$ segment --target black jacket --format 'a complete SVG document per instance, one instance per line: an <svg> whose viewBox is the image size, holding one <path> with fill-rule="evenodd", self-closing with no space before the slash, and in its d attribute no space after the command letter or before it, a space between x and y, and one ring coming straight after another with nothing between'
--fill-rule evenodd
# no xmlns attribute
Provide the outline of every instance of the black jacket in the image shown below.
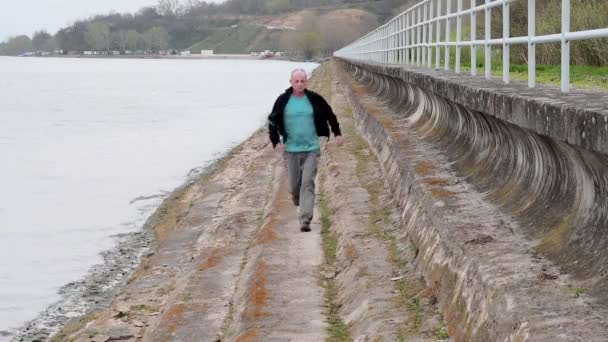
<svg viewBox="0 0 608 342"><path fill-rule="evenodd" d="M305 94L309 100L313 108L314 123L318 137L319 136L329 137L329 130L328 123L335 136L340 136L341 133L338 121L332 109L322 96L312 91L306 89ZM290 87L275 100L272 111L268 117L269 127L269 136L272 143L273 147L281 142L280 137L283 136L283 142L287 141L287 136L284 125L284 111L288 101L294 90Z"/></svg>

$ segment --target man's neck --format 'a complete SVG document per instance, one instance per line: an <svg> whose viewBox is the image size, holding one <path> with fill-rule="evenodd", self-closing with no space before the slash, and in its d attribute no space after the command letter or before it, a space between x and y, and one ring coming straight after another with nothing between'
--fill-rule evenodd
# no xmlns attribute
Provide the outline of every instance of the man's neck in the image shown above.
<svg viewBox="0 0 608 342"><path fill-rule="evenodd" d="M303 91L299 92L295 90L294 90L292 94L297 97L301 97L305 95L305 92Z"/></svg>

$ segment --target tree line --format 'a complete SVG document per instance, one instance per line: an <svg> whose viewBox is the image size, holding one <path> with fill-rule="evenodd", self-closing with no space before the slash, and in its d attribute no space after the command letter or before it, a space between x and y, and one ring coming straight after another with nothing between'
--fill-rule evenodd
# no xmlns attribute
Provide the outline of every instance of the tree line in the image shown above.
<svg viewBox="0 0 608 342"><path fill-rule="evenodd" d="M143 50L184 49L201 41L219 28L237 24L242 20L257 16L271 15L309 8L346 7L362 7L378 14L379 18L388 17L400 6L414 0L384 0L374 1L350 0L228 0L219 4L195 0L159 0L156 6L145 7L133 14L124 14L112 13L105 15L98 15L88 19L76 21L52 34L43 30L35 32L31 38L25 34L13 37L0 44L0 54L14 55L29 51L51 51L56 50L71 51L98 50L102 51L117 50Z"/></svg>

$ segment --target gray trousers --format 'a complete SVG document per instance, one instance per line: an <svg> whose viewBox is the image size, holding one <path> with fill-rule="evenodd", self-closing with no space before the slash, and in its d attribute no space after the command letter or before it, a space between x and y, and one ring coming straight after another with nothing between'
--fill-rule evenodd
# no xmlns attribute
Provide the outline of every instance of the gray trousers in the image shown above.
<svg viewBox="0 0 608 342"><path fill-rule="evenodd" d="M288 181L288 190L291 195L299 201L300 212L299 213L299 220L300 224L308 224L312 221L315 198L315 179L317 172L318 160L320 156L320 150L306 152L285 152L284 157L287 165Z"/></svg>

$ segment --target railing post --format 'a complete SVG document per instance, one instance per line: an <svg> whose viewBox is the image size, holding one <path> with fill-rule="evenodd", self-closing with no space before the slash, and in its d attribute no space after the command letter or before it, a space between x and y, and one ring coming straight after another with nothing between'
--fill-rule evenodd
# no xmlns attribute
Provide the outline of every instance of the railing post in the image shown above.
<svg viewBox="0 0 608 342"><path fill-rule="evenodd" d="M389 35L390 31L390 23L387 23L384 29L384 41L385 45L384 50L385 58L384 63L390 63L390 39Z"/></svg>
<svg viewBox="0 0 608 342"><path fill-rule="evenodd" d="M376 38L375 47L376 52L374 54L374 61L380 62L381 60L381 49L382 45L381 38L381 27L375 34Z"/></svg>
<svg viewBox="0 0 608 342"><path fill-rule="evenodd" d="M565 35L570 32L570 0L562 0L562 29L561 36L562 34L561 45L561 90L565 93L569 92L570 88L570 42L566 39Z"/></svg>
<svg viewBox="0 0 608 342"><path fill-rule="evenodd" d="M389 22L386 27L385 35L386 43L386 47L387 63L392 63L392 49L391 51L392 44L391 37L392 39L391 33L392 29L392 22Z"/></svg>
<svg viewBox="0 0 608 342"><path fill-rule="evenodd" d="M410 64L410 49L409 44L410 46L409 39L409 33L410 19L409 21L410 16L408 12L404 15L405 17L405 32L404 30L405 41L406 51L405 64Z"/></svg>
<svg viewBox="0 0 608 342"><path fill-rule="evenodd" d="M418 57L418 46L417 48L418 40L418 30L417 26L416 26L418 22L417 9L413 9L411 14L412 22L411 20L412 32L411 38L413 47L412 60L412 65L416 65Z"/></svg>
<svg viewBox="0 0 608 342"><path fill-rule="evenodd" d="M383 36L382 34L383 40L383 63L388 63L388 40L387 35L388 29L388 25L385 25L383 29Z"/></svg>
<svg viewBox="0 0 608 342"><path fill-rule="evenodd" d="M401 48L402 64L407 64L407 52L406 31L406 15L402 13L401 18L401 29L400 40Z"/></svg>
<svg viewBox="0 0 608 342"><path fill-rule="evenodd" d="M436 60L435 67L436 69L440 69L441 41L441 21L438 19L436 21L436 48L435 52L436 54L435 56ZM441 15L442 0L437 0L437 18L439 18Z"/></svg>
<svg viewBox="0 0 608 342"><path fill-rule="evenodd" d="M434 1L437 1L435 0L430 0L429 3L429 14L428 35L428 42L429 44L427 50L427 56L428 58L427 63L427 67L430 68L432 67L432 54L433 48L432 50L433 32L433 24L432 20L434 19Z"/></svg>
<svg viewBox="0 0 608 342"><path fill-rule="evenodd" d="M450 47L446 44L449 43L451 39L450 35L451 35L450 31L451 27L449 18L446 18L446 36L445 38L446 42L445 49L445 53L444 68L446 71L449 70L450 58ZM447 0L446 9L446 15L449 15L451 12L451 0Z"/></svg>
<svg viewBox="0 0 608 342"><path fill-rule="evenodd" d="M510 36L510 0L506 0L503 4L503 82L507 84L510 82L510 49L509 44L507 40Z"/></svg>
<svg viewBox="0 0 608 342"><path fill-rule="evenodd" d="M422 12L423 10L423 20L421 21L422 25L421 27L422 33L422 43L425 44L427 43L427 13L427 7L425 2L421 7L423 7ZM426 46L422 46L421 48L422 52L421 56L422 60L422 62L423 67L426 62L426 52L427 48Z"/></svg>
<svg viewBox="0 0 608 342"><path fill-rule="evenodd" d="M396 20L391 21L390 30L390 39L389 37L390 45L390 49L391 63L395 64L396 59L395 52L395 28Z"/></svg>
<svg viewBox="0 0 608 342"><path fill-rule="evenodd" d="M536 47L532 40L535 36L536 32L535 28L536 24L535 22L536 16L536 0L528 0L528 85L530 88L534 88L536 84Z"/></svg>
<svg viewBox="0 0 608 342"><path fill-rule="evenodd" d="M491 38L491 9L489 8L490 0L485 0L485 57L484 61L485 67L485 75L486 79L491 79L491 50L489 42Z"/></svg>
<svg viewBox="0 0 608 342"><path fill-rule="evenodd" d="M419 6L417 9L416 31L417 33L417 64L419 67L421 63L422 51L421 43L422 41L422 28L421 24L422 22L422 8Z"/></svg>
<svg viewBox="0 0 608 342"><path fill-rule="evenodd" d="M400 64L404 64L404 41L403 37L404 21L403 15L400 15L398 20L399 24L398 42L399 48L399 62Z"/></svg>
<svg viewBox="0 0 608 342"><path fill-rule="evenodd" d="M393 59L394 57L393 63L397 64L399 59L399 32L398 34L399 28L399 21L397 18L394 22L393 29L393 34L392 38L393 44Z"/></svg>
<svg viewBox="0 0 608 342"><path fill-rule="evenodd" d="M393 53L392 51L393 58L393 62L394 64L398 63L398 35L399 23L398 19L395 19L393 25L392 36L391 41L392 39L393 49Z"/></svg>
<svg viewBox="0 0 608 342"><path fill-rule="evenodd" d="M456 48L455 65L455 72L460 74L461 70L461 48L460 44L462 39L462 18L460 14L462 10L462 8L463 0L457 0L457 14L458 12L457 21L457 27L456 40L457 44Z"/></svg>
<svg viewBox="0 0 608 342"><path fill-rule="evenodd" d="M374 32L370 38L371 41L370 46L370 60L375 61L375 59L377 54L376 50L377 44L376 38L377 40L377 32Z"/></svg>
<svg viewBox="0 0 608 342"><path fill-rule="evenodd" d="M470 56L471 70L471 75L475 76L477 74L476 47L472 42L471 44ZM476 41L476 32L477 28L476 17L476 12L472 10L470 20L471 18L470 31L470 38L471 42ZM470 5L471 9L476 7L476 0L470 0Z"/></svg>

